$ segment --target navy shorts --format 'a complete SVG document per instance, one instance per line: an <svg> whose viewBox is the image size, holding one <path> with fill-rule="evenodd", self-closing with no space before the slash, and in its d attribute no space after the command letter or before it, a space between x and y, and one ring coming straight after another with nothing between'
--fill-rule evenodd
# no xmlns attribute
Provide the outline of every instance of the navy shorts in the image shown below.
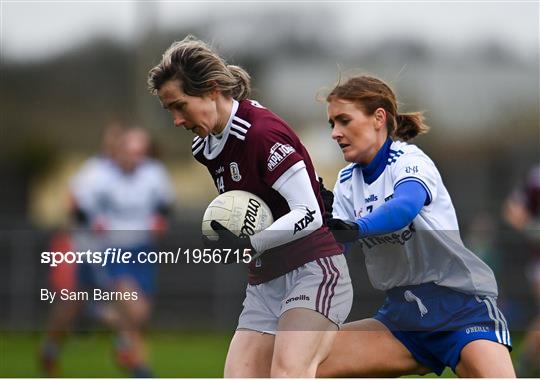
<svg viewBox="0 0 540 380"><path fill-rule="evenodd" d="M511 338L506 320L497 306L495 298L491 297L470 295L431 283L401 287L388 290L385 302L374 317L388 328L393 334L411 353L418 362L431 369L439 376L447 365L454 371L459 361L461 351L465 345L475 340L483 339L500 343L511 349Z"/></svg>
<svg viewBox="0 0 540 380"><path fill-rule="evenodd" d="M147 263L143 263L135 261L130 263L110 263L108 266L108 272L113 284L117 281L123 278L128 278L135 282L141 292L147 296L152 296L155 291L156 271L156 264ZM146 245L142 245L134 247L123 249L124 252L128 251L131 252L134 258L140 250L141 251L149 252L154 250L152 248Z"/></svg>
<svg viewBox="0 0 540 380"><path fill-rule="evenodd" d="M97 288L105 289L109 289L111 285L111 279L108 270L100 264L84 262L77 264L76 275L76 279L77 287L79 290L83 289L87 290Z"/></svg>

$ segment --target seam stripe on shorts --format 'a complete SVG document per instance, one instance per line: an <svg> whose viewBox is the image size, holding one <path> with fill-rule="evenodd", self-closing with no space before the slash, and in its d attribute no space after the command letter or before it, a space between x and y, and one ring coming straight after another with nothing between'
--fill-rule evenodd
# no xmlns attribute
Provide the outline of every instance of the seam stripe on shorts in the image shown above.
<svg viewBox="0 0 540 380"><path fill-rule="evenodd" d="M328 305L330 303L331 299L329 296L329 288L334 281L334 273L330 267L328 263L328 258L324 257L325 258L322 258L324 264L330 275L330 278L326 285L325 290L325 292L323 300L322 310L324 315L328 317L327 313ZM326 304L326 300L328 296L328 304Z"/></svg>
<svg viewBox="0 0 540 380"><path fill-rule="evenodd" d="M330 275L330 277L326 284L322 304L322 311L324 316L328 317L326 310L327 300L330 301L329 296L329 290L331 285L334 281L335 275L333 271L331 269L327 261L327 258L323 258L323 261L327 268Z"/></svg>
<svg viewBox="0 0 540 380"><path fill-rule="evenodd" d="M335 293L335 289L338 282L340 276L340 272L339 271L336 267L333 262L332 257L328 257L327 259L330 265L336 274L336 276L335 280L332 285L331 290L331 295L330 295L326 313L327 317L329 314L331 304L331 300L333 299Z"/></svg>
<svg viewBox="0 0 540 380"><path fill-rule="evenodd" d="M320 284L318 290L316 298L316 311L322 313L324 313L323 312L319 306L319 302L322 290L327 278L327 275L326 270L324 266L319 259L316 260L317 263L321 268L323 272L323 279Z"/></svg>
<svg viewBox="0 0 540 380"><path fill-rule="evenodd" d="M477 296L475 296L479 302L483 302L485 304L488 311L488 314L491 320L494 322L495 326L495 332L497 339L499 343L503 343L501 337L499 330L499 321L495 318L494 317L492 312L491 305L486 299L481 299Z"/></svg>
<svg viewBox="0 0 540 380"><path fill-rule="evenodd" d="M497 319L501 325L501 332L503 343L503 344L507 344L507 335L505 325L503 321L501 320L500 315L500 311L499 311L497 306L496 305L490 297L486 297L486 299L490 304L494 310L494 314Z"/></svg>
<svg viewBox="0 0 540 380"><path fill-rule="evenodd" d="M497 319L500 321L501 325L502 335L504 344L510 344L509 338L510 336L507 324L502 313L497 306L495 300L491 297L486 297L486 298L490 303L495 311L496 316L497 314Z"/></svg>
<svg viewBox="0 0 540 380"><path fill-rule="evenodd" d="M500 309L499 308L499 312L501 317L504 322L505 326L508 336L508 344L511 345L512 345L512 342L510 333L508 325L508 323L505 317Z"/></svg>

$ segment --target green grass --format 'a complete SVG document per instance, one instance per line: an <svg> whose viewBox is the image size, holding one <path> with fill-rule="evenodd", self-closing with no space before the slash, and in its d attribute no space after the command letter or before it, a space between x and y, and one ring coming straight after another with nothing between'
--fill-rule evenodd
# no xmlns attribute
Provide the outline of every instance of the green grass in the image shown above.
<svg viewBox="0 0 540 380"><path fill-rule="evenodd" d="M232 333L206 333L165 332L150 334L148 338L151 362L155 377L188 377L192 378L203 377L222 377L225 357ZM62 352L61 361L61 377L123 377L127 375L118 369L113 360L112 351L113 335L106 333L92 333L72 336L66 343ZM41 339L41 334L24 332L19 333L11 332L9 333L0 333L0 377L22 377L33 378L42 376L38 366L38 349ZM520 334L513 334L514 350L511 354L514 359L519 352ZM448 368L441 377L456 377ZM424 377L437 377L433 373Z"/></svg>
<svg viewBox="0 0 540 380"><path fill-rule="evenodd" d="M155 377L222 377L225 357L232 334L214 333L174 333L153 333L148 339L151 356L151 364ZM74 336L67 340L62 353L60 365L62 377L125 377L127 374L119 370L114 363L112 352L113 335L104 333L94 333ZM0 335L0 377L24 377L33 378L42 376L39 370L38 361L38 349L41 337L36 333L5 333Z"/></svg>

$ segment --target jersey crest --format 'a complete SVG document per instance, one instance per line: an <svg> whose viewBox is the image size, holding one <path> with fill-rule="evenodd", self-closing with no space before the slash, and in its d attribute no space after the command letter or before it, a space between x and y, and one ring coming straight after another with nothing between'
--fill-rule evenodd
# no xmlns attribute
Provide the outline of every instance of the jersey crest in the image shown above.
<svg viewBox="0 0 540 380"><path fill-rule="evenodd" d="M233 181L238 182L242 179L242 176L241 176L238 164L235 162L231 162L230 165L230 169L231 177Z"/></svg>

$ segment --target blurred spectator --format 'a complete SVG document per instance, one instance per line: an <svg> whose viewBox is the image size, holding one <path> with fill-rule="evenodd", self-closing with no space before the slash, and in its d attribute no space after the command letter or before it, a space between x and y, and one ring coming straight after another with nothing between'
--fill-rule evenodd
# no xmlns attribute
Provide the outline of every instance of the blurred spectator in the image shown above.
<svg viewBox="0 0 540 380"><path fill-rule="evenodd" d="M88 160L74 178L71 187L73 209L79 224L87 227L77 234L76 247L82 251L104 251L108 248L132 252L134 258L139 251L151 252L156 240L167 228L166 218L173 200L173 191L168 175L162 164L148 157L150 139L147 132L140 128L132 128L117 134L112 129L104 134L104 154ZM150 264L136 262L127 264L110 263L104 267L99 264L79 264L77 271L77 289L87 289L91 295L94 289L100 288L108 292L126 292L137 295L129 299L112 302L91 302L93 315L117 332L118 336L115 351L117 363L135 377L151 377L142 331L149 319L155 278L155 267ZM80 309L80 302L66 301L62 303L58 302L54 309L69 309L71 313L53 313L52 320L56 322L50 326L42 352L42 364L48 375L57 375L57 360L59 348L67 330ZM65 333L58 334L59 329Z"/></svg>
<svg viewBox="0 0 540 380"><path fill-rule="evenodd" d="M166 219L174 197L171 183L168 175L162 164L155 160L148 158L148 150L150 146L150 140L146 130L135 128L127 131L122 137L116 166L108 169L96 183L92 208L94 219L102 223L107 237L106 247L117 248L135 253L142 251L154 251L155 239L160 237L167 228ZM116 350L118 363L129 371L132 376L137 377L151 376L142 331L149 319L151 310L151 300L155 286L155 265L141 262L124 264L111 263L108 268L111 281L111 289L137 295L136 299L121 301L117 303L120 318L117 325L119 335Z"/></svg>
<svg viewBox="0 0 540 380"><path fill-rule="evenodd" d="M530 262L526 269L526 276L531 284L536 303L536 315L524 340L518 368L518 376L523 377L540 377L540 371L540 164L528 172L525 182L514 190L509 196L504 205L503 213L506 221L524 237L530 253Z"/></svg>
<svg viewBox="0 0 540 380"><path fill-rule="evenodd" d="M68 202L71 215L69 225L52 236L49 251L60 252L83 250L94 246L96 237L92 230L96 225L92 226L85 213L83 213L79 204L88 197L86 189L92 184L98 174L106 167L114 164L120 139L124 131L124 127L116 122L112 122L103 129L101 152L85 161L79 170L70 181ZM59 357L60 351L66 337L72 328L75 320L81 312L87 312L100 319L101 315L108 315L109 313L93 313L94 307L85 305L80 301L64 301L58 298L51 306L44 340L40 349L40 364L44 374L50 377L56 377L60 374L59 367ZM103 287L105 281L103 272L98 272L95 267L88 263L76 264L62 263L55 267L51 267L48 278L49 285L52 291L59 293L64 289L71 292L96 287Z"/></svg>

